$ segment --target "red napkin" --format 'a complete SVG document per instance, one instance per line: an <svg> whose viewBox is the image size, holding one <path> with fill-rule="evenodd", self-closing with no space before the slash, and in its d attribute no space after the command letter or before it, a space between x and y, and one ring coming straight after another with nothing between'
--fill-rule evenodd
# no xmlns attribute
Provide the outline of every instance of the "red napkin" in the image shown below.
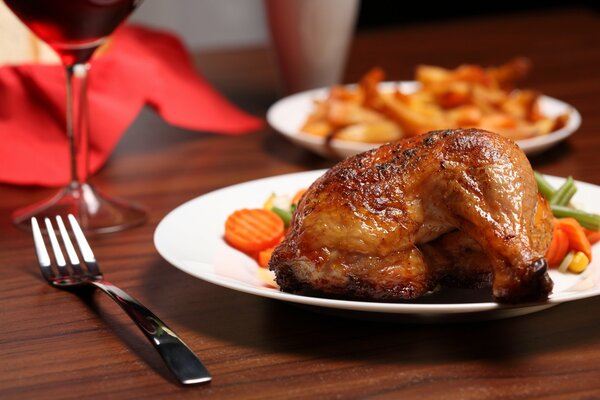
<svg viewBox="0 0 600 400"><path fill-rule="evenodd" d="M218 93L196 72L189 56L179 39L168 33L127 25L117 31L107 52L93 61L89 79L90 139L90 167L92 175L103 165L120 138L145 104L150 105L169 123L188 129L233 134L246 133L262 127L262 121L239 110ZM23 65L0 67L0 181L15 184L53 186L65 185L69 180L68 146L65 131L65 75L60 65Z"/></svg>

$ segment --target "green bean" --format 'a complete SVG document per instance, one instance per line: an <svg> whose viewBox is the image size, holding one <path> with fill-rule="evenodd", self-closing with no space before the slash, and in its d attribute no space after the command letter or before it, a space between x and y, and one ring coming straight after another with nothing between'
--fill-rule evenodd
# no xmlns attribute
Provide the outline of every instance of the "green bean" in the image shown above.
<svg viewBox="0 0 600 400"><path fill-rule="evenodd" d="M575 187L575 182L571 176L569 176L564 183L554 194L550 200L550 204L553 205L566 206L569 202L577 190L576 185Z"/></svg>
<svg viewBox="0 0 600 400"><path fill-rule="evenodd" d="M545 178L542 174L539 173L534 171L534 174L535 178L538 188L539 192L548 200L550 200L556 191Z"/></svg>
<svg viewBox="0 0 600 400"><path fill-rule="evenodd" d="M572 198L575 194L577 192L577 188L574 183L570 188L569 191L567 191L565 195L561 200L561 204L559 204L557 205L568 206Z"/></svg>
<svg viewBox="0 0 600 400"><path fill-rule="evenodd" d="M289 211L278 207L272 207L272 211L280 217L284 223L284 226L287 227L290 225L292 216L292 212Z"/></svg>
<svg viewBox="0 0 600 400"><path fill-rule="evenodd" d="M560 218L573 218L577 220L583 227L593 230L600 230L600 215L590 213L580 210L565 206L555 205L551 205L551 209L555 217Z"/></svg>

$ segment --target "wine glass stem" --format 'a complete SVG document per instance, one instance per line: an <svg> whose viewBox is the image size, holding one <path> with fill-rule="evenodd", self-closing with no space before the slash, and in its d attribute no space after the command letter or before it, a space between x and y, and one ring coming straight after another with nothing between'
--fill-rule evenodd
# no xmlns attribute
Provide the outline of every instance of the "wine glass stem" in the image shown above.
<svg viewBox="0 0 600 400"><path fill-rule="evenodd" d="M89 68L89 64L83 63L81 64L65 65L67 80L66 129L69 145L71 178L70 187L78 187L87 181L89 170L88 152L89 150L89 128L87 94L87 80Z"/></svg>

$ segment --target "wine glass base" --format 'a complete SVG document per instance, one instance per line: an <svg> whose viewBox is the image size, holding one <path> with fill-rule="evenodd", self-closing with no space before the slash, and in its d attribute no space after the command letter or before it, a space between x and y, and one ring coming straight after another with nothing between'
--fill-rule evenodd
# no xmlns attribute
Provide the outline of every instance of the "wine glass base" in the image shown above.
<svg viewBox="0 0 600 400"><path fill-rule="evenodd" d="M45 218L52 218L58 215L65 217L69 214L73 214L78 220L83 229L88 232L99 233L108 233L122 230L143 224L147 218L146 212L138 205L104 195L88 183L80 184L75 183L64 188L51 198L24 208L16 210L13 214L13 222L20 228L31 231L31 218L36 217L40 222Z"/></svg>

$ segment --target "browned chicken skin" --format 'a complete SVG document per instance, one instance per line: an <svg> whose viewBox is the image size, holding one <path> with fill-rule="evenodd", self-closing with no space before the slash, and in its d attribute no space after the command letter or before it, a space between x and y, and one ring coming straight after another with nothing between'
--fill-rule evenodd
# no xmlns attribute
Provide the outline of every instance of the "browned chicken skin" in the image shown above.
<svg viewBox="0 0 600 400"><path fill-rule="evenodd" d="M287 237L276 249L269 265L283 291L294 292L310 289L351 298L391 301L416 298L429 292L441 283L468 286L492 285L493 296L497 301L510 303L546 299L552 288L544 255L551 239L552 228L549 207L538 192L531 167L526 157L514 142L492 133L474 129L457 129L433 132L366 152L340 162L312 184L300 202Z"/></svg>

